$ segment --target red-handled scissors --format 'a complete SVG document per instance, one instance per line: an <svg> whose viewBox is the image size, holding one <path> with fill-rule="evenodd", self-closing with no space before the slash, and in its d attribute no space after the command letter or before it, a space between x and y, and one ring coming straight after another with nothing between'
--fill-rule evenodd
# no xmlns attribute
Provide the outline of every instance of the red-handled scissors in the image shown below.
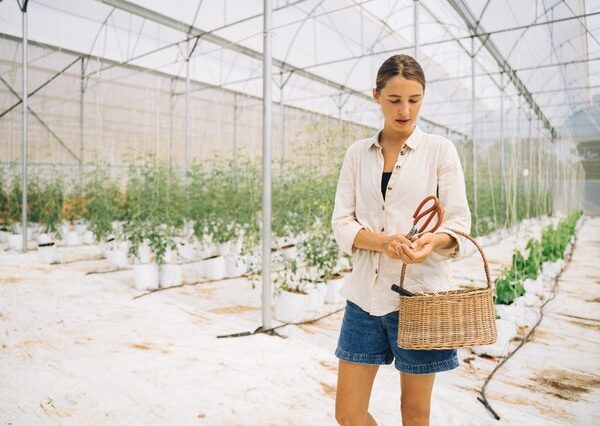
<svg viewBox="0 0 600 426"><path fill-rule="evenodd" d="M428 232L433 232L438 229L443 219L444 213L439 203L438 198L434 195L430 195L421 202L417 208L413 216L414 220L412 229L406 234L406 238L410 239L417 234ZM432 220L437 216L437 221L431 230L426 230ZM433 199L433 205L421 212L421 210L427 202L431 201ZM428 217L422 227L418 227L418 222L427 215Z"/></svg>

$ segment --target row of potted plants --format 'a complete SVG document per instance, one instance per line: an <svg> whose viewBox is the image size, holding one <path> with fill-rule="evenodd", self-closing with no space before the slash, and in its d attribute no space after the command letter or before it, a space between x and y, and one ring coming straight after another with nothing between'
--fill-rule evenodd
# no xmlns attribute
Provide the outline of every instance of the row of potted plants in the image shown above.
<svg viewBox="0 0 600 426"><path fill-rule="evenodd" d="M507 352L511 341L517 334L519 326L532 327L539 319L539 309L552 287L552 283L564 266L564 257L573 241L582 213L581 211L576 211L558 223L556 227L550 225L543 230L540 241L532 239L527 242L526 249L529 253L526 259L518 249L513 254L511 267L505 270L495 281L495 306L497 317L497 326L498 338L494 344L474 348L474 353L495 356L504 356Z"/></svg>
<svg viewBox="0 0 600 426"><path fill-rule="evenodd" d="M544 262L553 262L563 258L564 252L574 234L576 225L582 214L581 210L575 212L558 223L556 229L550 224L542 233L540 241L531 238L525 246L529 253L526 259L518 249L513 253L511 267L505 270L495 281L495 303L509 305L517 298L524 295L526 290L524 284L527 279L536 279L541 271Z"/></svg>

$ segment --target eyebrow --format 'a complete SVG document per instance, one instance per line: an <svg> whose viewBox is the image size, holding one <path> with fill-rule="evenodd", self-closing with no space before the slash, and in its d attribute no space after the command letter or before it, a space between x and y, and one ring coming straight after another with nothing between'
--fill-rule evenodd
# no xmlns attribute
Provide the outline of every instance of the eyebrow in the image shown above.
<svg viewBox="0 0 600 426"><path fill-rule="evenodd" d="M415 95L410 95L409 98L417 97L421 97L423 95L419 94L413 94ZM390 97L402 98L402 96L391 94L393 95L388 95L388 97L389 97L392 98Z"/></svg>

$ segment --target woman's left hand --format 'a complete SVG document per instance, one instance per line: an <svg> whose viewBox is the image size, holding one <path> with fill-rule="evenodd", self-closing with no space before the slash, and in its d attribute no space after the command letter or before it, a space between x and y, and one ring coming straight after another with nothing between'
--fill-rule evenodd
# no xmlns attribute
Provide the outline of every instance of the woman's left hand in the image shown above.
<svg viewBox="0 0 600 426"><path fill-rule="evenodd" d="M435 248L437 242L435 234L428 232L417 236L419 235L413 237L410 247L406 244L402 243L397 246L397 252L403 263L407 264L420 263L424 262Z"/></svg>

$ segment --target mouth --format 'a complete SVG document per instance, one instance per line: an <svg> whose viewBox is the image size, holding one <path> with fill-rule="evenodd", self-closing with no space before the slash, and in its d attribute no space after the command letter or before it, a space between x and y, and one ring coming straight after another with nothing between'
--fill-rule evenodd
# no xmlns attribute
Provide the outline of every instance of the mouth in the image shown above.
<svg viewBox="0 0 600 426"><path fill-rule="evenodd" d="M400 125L405 125L409 124L411 120L409 119L401 120L403 119L397 119L394 121Z"/></svg>

